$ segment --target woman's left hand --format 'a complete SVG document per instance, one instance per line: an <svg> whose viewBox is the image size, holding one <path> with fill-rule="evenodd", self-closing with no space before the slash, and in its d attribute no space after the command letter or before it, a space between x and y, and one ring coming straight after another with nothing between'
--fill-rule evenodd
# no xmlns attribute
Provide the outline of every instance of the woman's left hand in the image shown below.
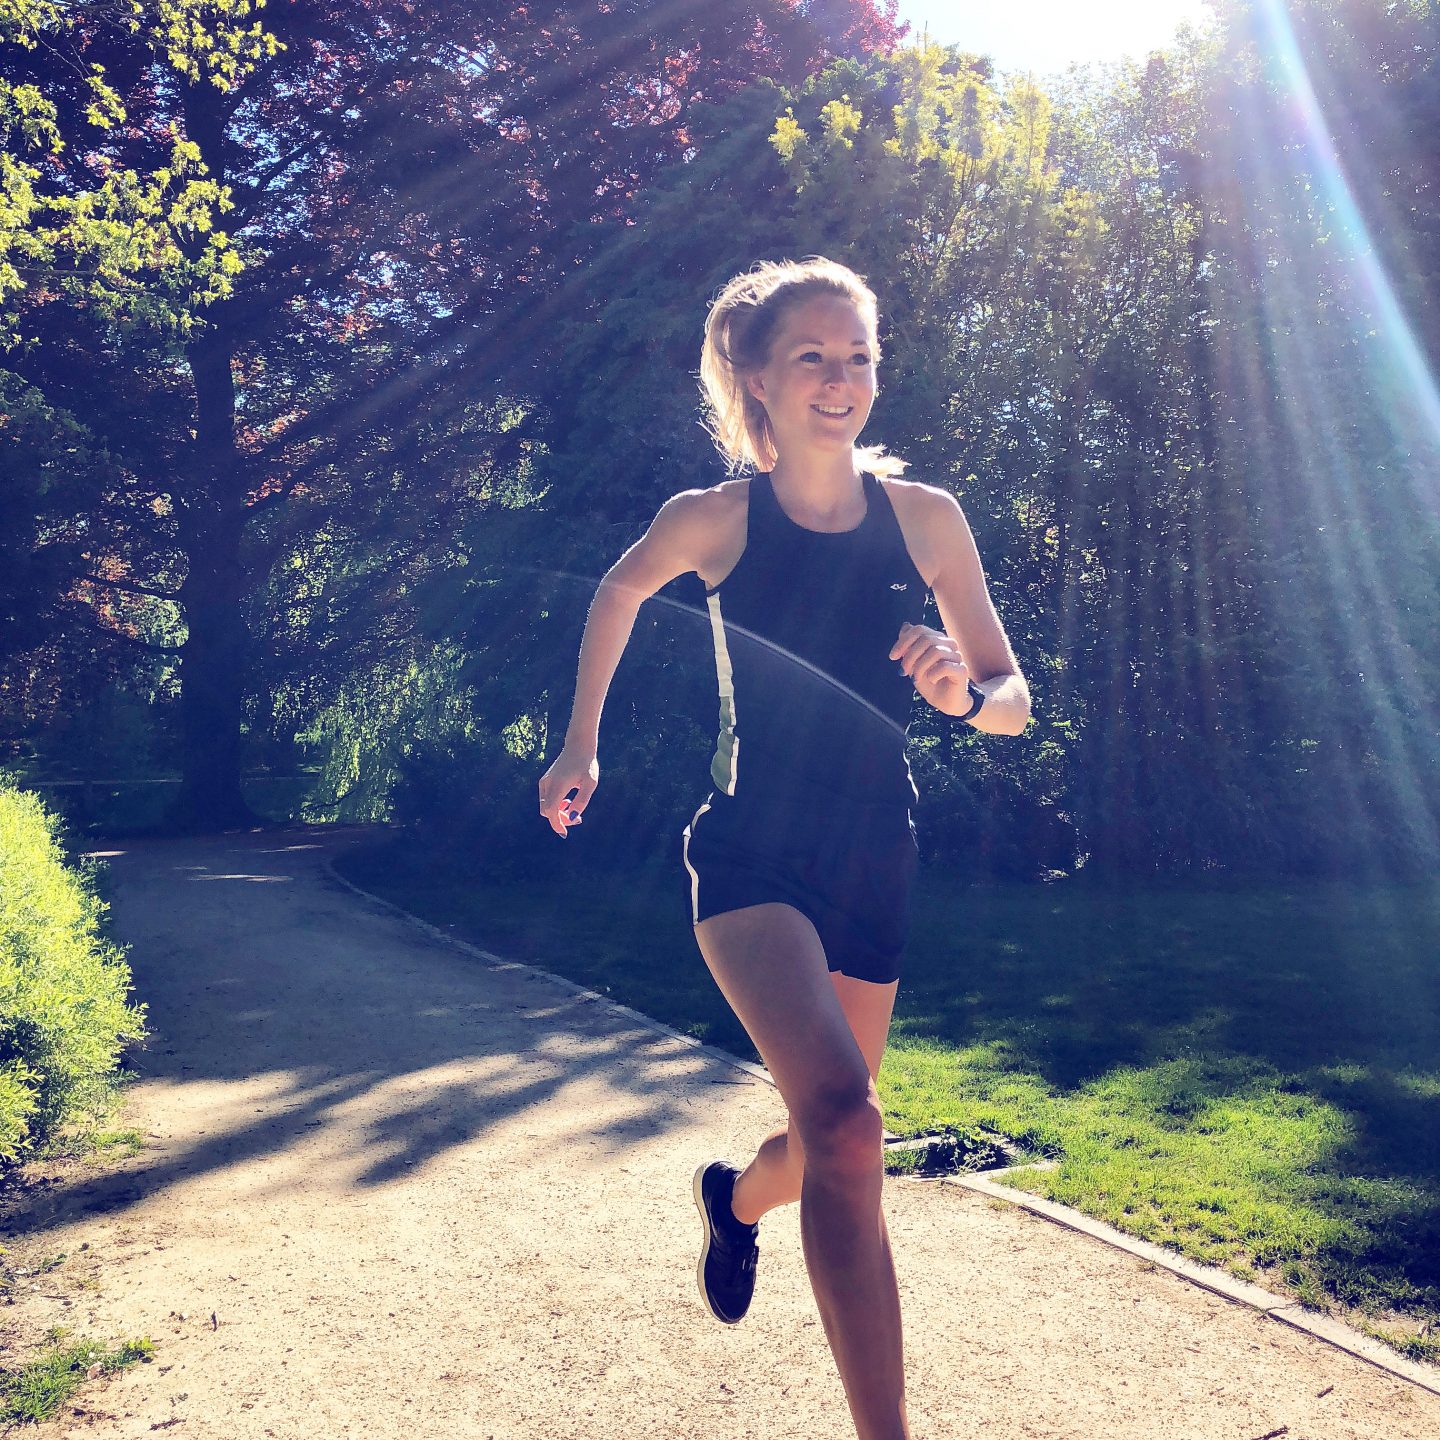
<svg viewBox="0 0 1440 1440"><path fill-rule="evenodd" d="M956 642L943 632L930 627L906 623L902 626L889 658L900 661L902 670L911 678L922 698L944 714L962 714L971 707L967 682L970 677Z"/></svg>

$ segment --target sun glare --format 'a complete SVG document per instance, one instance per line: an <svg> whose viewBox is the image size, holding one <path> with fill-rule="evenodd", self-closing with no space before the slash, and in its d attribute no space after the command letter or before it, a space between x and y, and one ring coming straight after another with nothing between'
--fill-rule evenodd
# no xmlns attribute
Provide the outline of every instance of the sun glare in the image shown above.
<svg viewBox="0 0 1440 1440"><path fill-rule="evenodd" d="M912 41L928 30L929 39L990 55L1002 70L1033 70L1042 74L1062 71L1071 64L1115 61L1126 55L1141 58L1150 50L1168 45L1181 23L1207 29L1212 14L1203 0L1117 0L1091 5L1075 5L1072 0L1016 0L1009 5L956 4L951 0L900 0L899 16L910 24Z"/></svg>

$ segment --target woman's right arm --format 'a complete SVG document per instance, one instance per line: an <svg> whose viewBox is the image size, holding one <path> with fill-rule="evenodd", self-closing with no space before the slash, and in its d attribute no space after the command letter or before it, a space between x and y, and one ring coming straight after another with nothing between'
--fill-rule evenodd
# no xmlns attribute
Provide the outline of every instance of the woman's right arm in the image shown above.
<svg viewBox="0 0 1440 1440"><path fill-rule="evenodd" d="M689 491L673 497L661 508L644 536L617 561L602 579L589 612L580 649L575 698L562 752L539 781L540 812L562 839L568 826L578 822L598 782L597 748L600 719L608 689L643 602L667 583L702 566L707 547L715 544L718 495L716 491Z"/></svg>

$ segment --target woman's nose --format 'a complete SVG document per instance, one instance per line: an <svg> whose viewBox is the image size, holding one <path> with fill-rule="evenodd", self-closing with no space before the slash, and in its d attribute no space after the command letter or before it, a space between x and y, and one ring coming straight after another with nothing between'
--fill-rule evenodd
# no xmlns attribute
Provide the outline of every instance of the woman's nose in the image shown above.
<svg viewBox="0 0 1440 1440"><path fill-rule="evenodd" d="M825 367L824 377L827 384L835 384L842 383L845 378L845 372L844 361L833 361Z"/></svg>

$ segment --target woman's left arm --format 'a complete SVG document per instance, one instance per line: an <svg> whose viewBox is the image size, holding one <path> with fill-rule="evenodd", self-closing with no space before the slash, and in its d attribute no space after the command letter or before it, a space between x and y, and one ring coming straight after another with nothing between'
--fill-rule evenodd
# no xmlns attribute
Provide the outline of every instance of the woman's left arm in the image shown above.
<svg viewBox="0 0 1440 1440"><path fill-rule="evenodd" d="M903 625L890 657L897 660L925 700L946 715L964 715L974 703L966 682L972 679L987 698L969 724L988 733L1020 735L1032 715L1029 690L989 594L976 543L960 505L948 492L915 484L906 499L919 532L913 552L922 575L935 597L944 629Z"/></svg>

